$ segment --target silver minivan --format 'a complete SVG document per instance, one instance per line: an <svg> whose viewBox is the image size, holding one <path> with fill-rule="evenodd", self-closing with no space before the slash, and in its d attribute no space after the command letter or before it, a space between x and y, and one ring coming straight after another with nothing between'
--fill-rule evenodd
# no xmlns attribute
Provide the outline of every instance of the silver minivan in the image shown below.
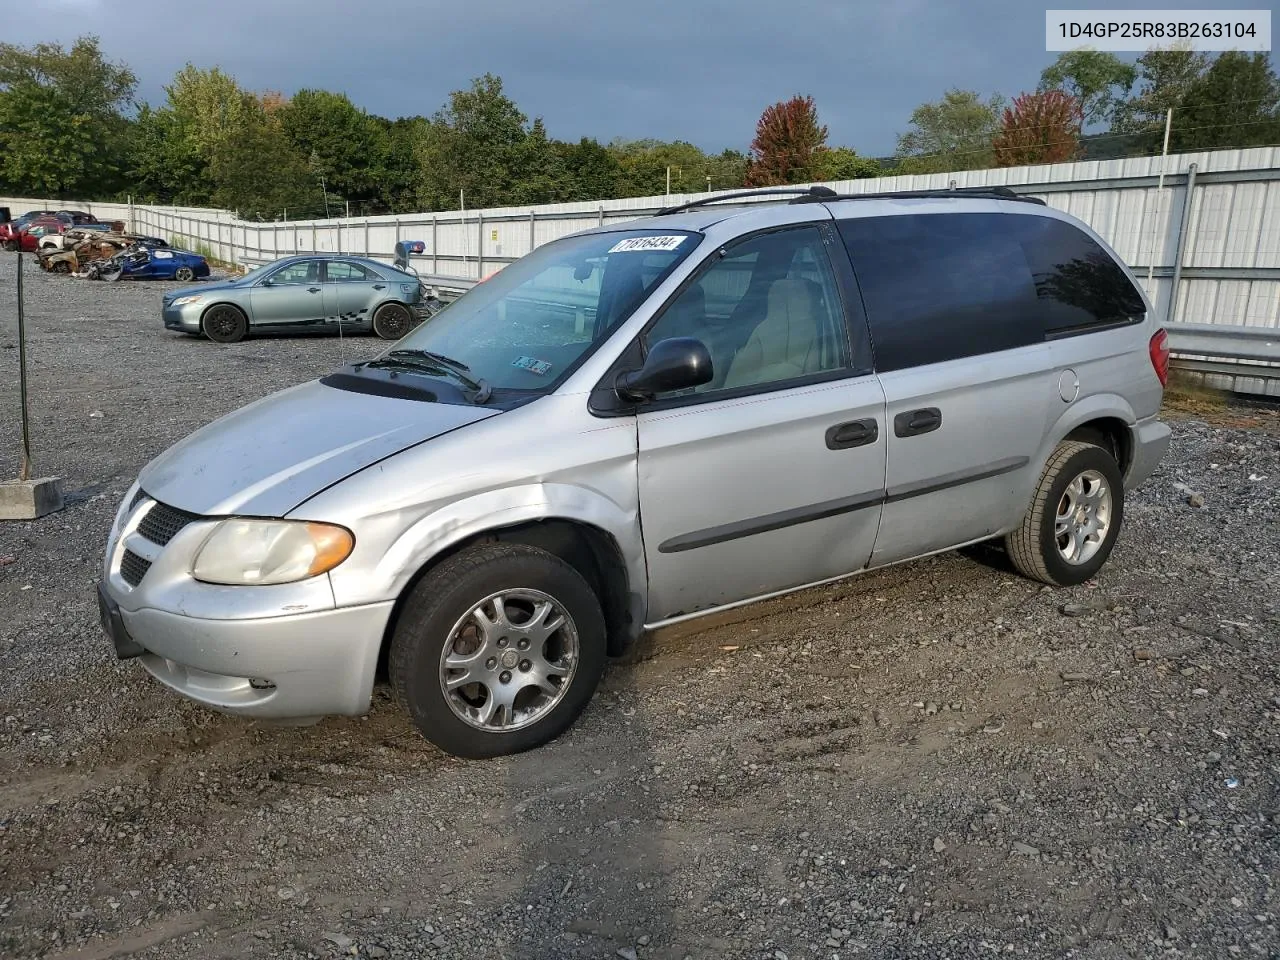
<svg viewBox="0 0 1280 960"><path fill-rule="evenodd" d="M1171 431L1157 419L1169 362L1165 335L1128 269L1090 229L1067 215L1002 189L843 197L819 187L772 196L734 194L552 241L488 279L380 356L263 399L201 429L148 464L124 499L110 533L99 594L102 619L120 658L136 658L159 681L210 707L255 718L305 718L367 711L375 679L384 672L421 733L448 752L473 758L537 747L565 731L591 698L606 661L645 630L958 546L1001 537L1020 572L1051 585L1075 585L1097 574L1122 528L1125 491L1145 480L1167 449Z"/></svg>

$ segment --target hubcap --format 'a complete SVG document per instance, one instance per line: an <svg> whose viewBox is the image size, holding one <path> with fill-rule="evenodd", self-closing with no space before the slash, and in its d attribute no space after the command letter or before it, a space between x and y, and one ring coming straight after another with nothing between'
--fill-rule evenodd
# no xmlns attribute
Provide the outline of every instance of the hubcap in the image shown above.
<svg viewBox="0 0 1280 960"><path fill-rule="evenodd" d="M507 732L525 727L544 717L563 699L576 671L579 647L578 635L572 618L554 598L538 590L521 588L494 593L477 604L454 625L440 657L440 681L447 703L457 716L472 727L490 732Z"/></svg>
<svg viewBox="0 0 1280 960"><path fill-rule="evenodd" d="M384 329L389 333L396 336L402 335L407 329L408 324L407 315L402 310L389 310L385 315L383 323Z"/></svg>
<svg viewBox="0 0 1280 960"><path fill-rule="evenodd" d="M1066 562L1075 565L1087 563L1095 556L1106 540L1111 524L1113 500L1108 482L1102 474L1094 470L1086 470L1073 479L1064 492L1057 509L1055 521L1055 538L1060 554Z"/></svg>

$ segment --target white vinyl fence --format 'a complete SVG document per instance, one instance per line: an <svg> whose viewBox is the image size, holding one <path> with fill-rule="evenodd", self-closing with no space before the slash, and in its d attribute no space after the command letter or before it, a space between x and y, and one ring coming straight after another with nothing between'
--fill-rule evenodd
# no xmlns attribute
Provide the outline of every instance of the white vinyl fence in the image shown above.
<svg viewBox="0 0 1280 960"><path fill-rule="evenodd" d="M1280 329L1280 148L1250 149L994 169L827 183L840 193L853 193L1000 185L1040 198L1088 223L1111 244L1147 286L1159 316L1168 324L1191 323ZM647 215L662 207L709 195L696 194L462 211L268 223L240 221L231 211L151 205L0 198L16 215L30 208L81 207L101 218L126 220L135 231L170 237L231 264L251 266L301 252L337 252L390 260L398 240L422 240L426 251L413 259L421 273L475 279L489 274L539 245L572 232ZM1238 376L1224 385L1244 392L1280 394L1280 380ZM1206 361L1201 369L1214 374L1214 365Z"/></svg>

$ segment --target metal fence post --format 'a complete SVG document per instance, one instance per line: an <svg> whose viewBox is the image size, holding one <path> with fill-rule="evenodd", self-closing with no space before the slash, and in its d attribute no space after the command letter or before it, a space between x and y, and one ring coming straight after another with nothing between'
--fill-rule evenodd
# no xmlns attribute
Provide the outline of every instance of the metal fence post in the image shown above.
<svg viewBox="0 0 1280 960"><path fill-rule="evenodd" d="M602 227L604 224L605 217L603 205L601 204L599 207L599 219L598 224Z"/></svg>
<svg viewBox="0 0 1280 960"><path fill-rule="evenodd" d="M1197 168L1196 163L1191 163L1187 170L1182 207L1176 242L1169 297L1166 308L1165 324L1174 323L1177 301L1180 285L1196 178Z"/></svg>
<svg viewBox="0 0 1280 960"><path fill-rule="evenodd" d="M536 244L536 211L531 208L529 220L529 245L528 252L532 252L535 248Z"/></svg>
<svg viewBox="0 0 1280 960"><path fill-rule="evenodd" d="M395 219L395 245L398 246L401 241L401 223L398 213Z"/></svg>
<svg viewBox="0 0 1280 960"><path fill-rule="evenodd" d="M477 279L483 279L484 275L484 218L482 212L477 212L478 239L477 256Z"/></svg>
<svg viewBox="0 0 1280 960"><path fill-rule="evenodd" d="M439 274L438 257L438 218L433 215L431 223L432 274Z"/></svg>
<svg viewBox="0 0 1280 960"><path fill-rule="evenodd" d="M27 377L26 345L24 313L23 268L24 256L20 250L17 256L16 270L17 286L17 323L19 358L19 388L22 454L18 479L23 482L30 480L31 464L29 429L29 401Z"/></svg>
<svg viewBox="0 0 1280 960"><path fill-rule="evenodd" d="M364 224L364 249L363 253L365 257L370 257L372 253L370 246L370 236L369 231L370 227L368 217L366 217Z"/></svg>

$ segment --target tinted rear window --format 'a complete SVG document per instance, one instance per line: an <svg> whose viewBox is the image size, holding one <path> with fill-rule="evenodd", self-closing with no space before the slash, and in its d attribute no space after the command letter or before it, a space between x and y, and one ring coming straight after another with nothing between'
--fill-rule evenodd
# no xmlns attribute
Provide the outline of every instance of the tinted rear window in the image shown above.
<svg viewBox="0 0 1280 960"><path fill-rule="evenodd" d="M853 261L870 324L877 368L886 371L1018 347L1044 340L1036 319L1037 295L1019 239L1008 230L994 229L991 220L1001 215L908 215L843 221L838 225Z"/></svg>
<svg viewBox="0 0 1280 960"><path fill-rule="evenodd" d="M1124 323L1140 318L1146 312L1141 296L1124 271L1107 252L1085 233L1063 221L1038 216L1016 216L1007 219L1019 221L1016 225L1038 293L1043 327L1047 337L1059 336L1077 330Z"/></svg>
<svg viewBox="0 0 1280 960"><path fill-rule="evenodd" d="M1120 266L1093 239L1068 223L1045 217L1012 214L928 214L844 220L838 226L854 264L870 323L878 370L887 371L1026 346L1046 339L1139 319L1144 309L1140 296Z"/></svg>

